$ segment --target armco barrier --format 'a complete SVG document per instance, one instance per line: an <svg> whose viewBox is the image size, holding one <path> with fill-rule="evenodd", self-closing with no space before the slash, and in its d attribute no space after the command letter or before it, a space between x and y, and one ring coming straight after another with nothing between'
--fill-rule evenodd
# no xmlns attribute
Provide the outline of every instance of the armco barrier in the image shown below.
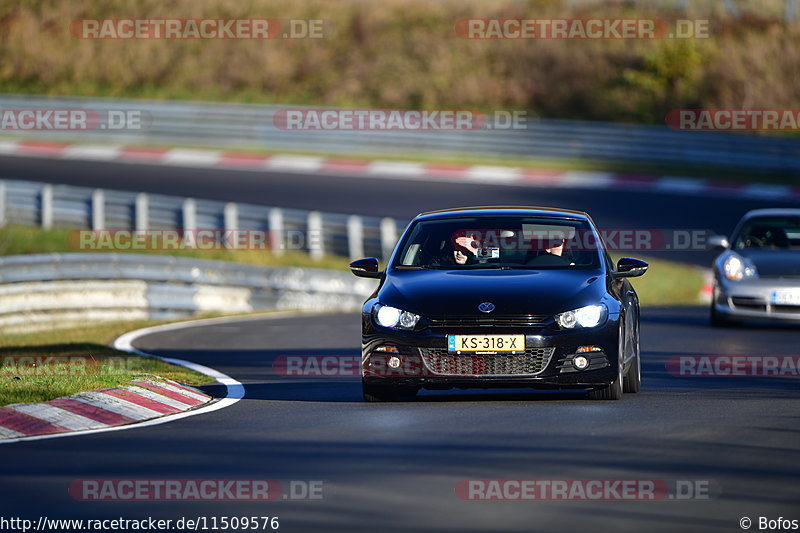
<svg viewBox="0 0 800 533"><path fill-rule="evenodd" d="M388 258L399 235L401 222L386 218L281 208L159 195L10 180L0 181L0 224L17 224L47 228L64 227L118 230L195 230L250 230L267 231L276 236L293 242L283 242L278 238L273 240L273 252L280 253L287 247L310 253L314 258L326 254L355 258L366 256ZM309 235L315 232L321 237L310 246ZM300 237L292 241L293 236Z"/></svg>
<svg viewBox="0 0 800 533"><path fill-rule="evenodd" d="M663 126L529 118L525 129L484 129L471 131L288 131L277 128L273 120L278 110L301 107L200 102L0 95L0 109L90 109L98 112L139 110L147 119L141 129L117 130L99 129L78 131L15 132L46 139L80 138L85 141L100 140L104 142L216 146L330 154L359 152L363 154L424 153L444 155L483 154L493 156L558 158L627 161L633 163L699 165L711 164L743 170L800 173L800 141L795 137L741 133L675 131Z"/></svg>
<svg viewBox="0 0 800 533"><path fill-rule="evenodd" d="M375 282L357 278L346 272L317 269L257 266L228 262L143 254L74 253L11 256L0 259L0 329L5 332L25 331L99 321L182 318L207 313L238 313L267 310L327 311L357 309L375 287Z"/></svg>

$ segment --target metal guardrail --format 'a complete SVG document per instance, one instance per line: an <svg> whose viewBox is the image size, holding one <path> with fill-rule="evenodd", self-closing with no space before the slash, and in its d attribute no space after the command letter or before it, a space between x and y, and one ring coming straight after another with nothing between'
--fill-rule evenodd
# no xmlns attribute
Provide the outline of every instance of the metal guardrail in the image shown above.
<svg viewBox="0 0 800 533"><path fill-rule="evenodd" d="M27 226L89 228L96 230L252 230L269 232L273 252L281 253L288 249L295 249L317 257L327 254L355 258L367 256L388 258L405 223L388 218L311 211L160 195L11 180L2 180L0 184L0 224L18 224Z"/></svg>
<svg viewBox="0 0 800 533"><path fill-rule="evenodd" d="M800 138L739 133L674 131L664 126L653 126L582 121L531 119L526 129L514 130L488 129L472 131L286 131L275 126L273 119L278 110L302 106L284 106L124 99L52 98L33 96L0 95L0 108L23 109L31 108L113 110L142 110L151 120L142 130L116 130L98 129L79 132L34 132L38 136L49 138L79 137L83 139L133 143L197 144L207 146L251 147L321 153L429 153L452 155L475 154L515 157L523 156L628 161L635 163L701 165L711 163L738 169L800 173Z"/></svg>
<svg viewBox="0 0 800 533"><path fill-rule="evenodd" d="M320 311L357 309L374 288L376 282L353 277L350 273L319 269L253 266L229 262L155 255L127 254L76 253L11 256L0 259L0 328L4 331L23 331L90 321L181 318L204 313L238 313L263 310L287 310Z"/></svg>

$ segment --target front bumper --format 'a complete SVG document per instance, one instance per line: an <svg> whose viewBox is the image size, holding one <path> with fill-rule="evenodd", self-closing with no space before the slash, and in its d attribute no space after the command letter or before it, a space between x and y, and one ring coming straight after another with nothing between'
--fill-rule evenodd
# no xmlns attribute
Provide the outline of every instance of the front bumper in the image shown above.
<svg viewBox="0 0 800 533"><path fill-rule="evenodd" d="M800 305L772 305L772 293L777 290L792 289L800 290L800 281L796 280L766 279L762 278L754 279L746 279L735 282L727 280L717 273L715 277L712 303L717 314L726 317L742 319L753 319L800 322Z"/></svg>
<svg viewBox="0 0 800 533"><path fill-rule="evenodd" d="M491 328L469 328L447 331L428 329L413 332L392 330L368 324L366 316L362 347L362 380L368 384L433 389L527 387L547 389L560 388L597 388L609 385L617 376L619 337L618 315L611 315L603 325L575 330L559 330L544 328ZM495 375L497 365L492 365L492 355L447 353L447 334L469 335L474 334L525 334L525 354L503 355L505 362L501 367L514 369L513 374L505 371ZM589 358L590 365L584 370L577 370L572 363L579 346L596 346L601 350L579 354ZM389 364L392 358L399 364L395 367ZM389 352L384 349L388 346L398 350Z"/></svg>

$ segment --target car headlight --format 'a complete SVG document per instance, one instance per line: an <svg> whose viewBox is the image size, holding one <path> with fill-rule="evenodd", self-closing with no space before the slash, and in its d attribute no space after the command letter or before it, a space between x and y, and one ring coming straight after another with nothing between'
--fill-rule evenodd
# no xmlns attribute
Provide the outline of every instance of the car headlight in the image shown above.
<svg viewBox="0 0 800 533"><path fill-rule="evenodd" d="M599 325L607 316L607 309L605 305L600 304L587 306L555 315L555 318L559 326L565 329L571 329L579 327L593 327Z"/></svg>
<svg viewBox="0 0 800 533"><path fill-rule="evenodd" d="M373 315L377 323L382 326L389 328L414 329L421 316L389 306L376 304L373 310Z"/></svg>
<svg viewBox="0 0 800 533"><path fill-rule="evenodd" d="M757 276L757 272L755 266L750 264L746 264L744 260L737 255L731 255L724 261L723 266L724 274L727 279L733 281L738 281L746 277L753 277Z"/></svg>

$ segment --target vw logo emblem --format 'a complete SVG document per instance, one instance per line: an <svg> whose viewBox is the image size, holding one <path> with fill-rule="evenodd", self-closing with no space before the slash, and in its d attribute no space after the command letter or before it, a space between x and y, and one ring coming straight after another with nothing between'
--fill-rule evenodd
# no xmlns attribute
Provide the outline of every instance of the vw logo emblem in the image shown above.
<svg viewBox="0 0 800 533"><path fill-rule="evenodd" d="M495 308L494 304L490 302L484 302L480 304L479 303L478 310L484 313L488 313L492 312Z"/></svg>

